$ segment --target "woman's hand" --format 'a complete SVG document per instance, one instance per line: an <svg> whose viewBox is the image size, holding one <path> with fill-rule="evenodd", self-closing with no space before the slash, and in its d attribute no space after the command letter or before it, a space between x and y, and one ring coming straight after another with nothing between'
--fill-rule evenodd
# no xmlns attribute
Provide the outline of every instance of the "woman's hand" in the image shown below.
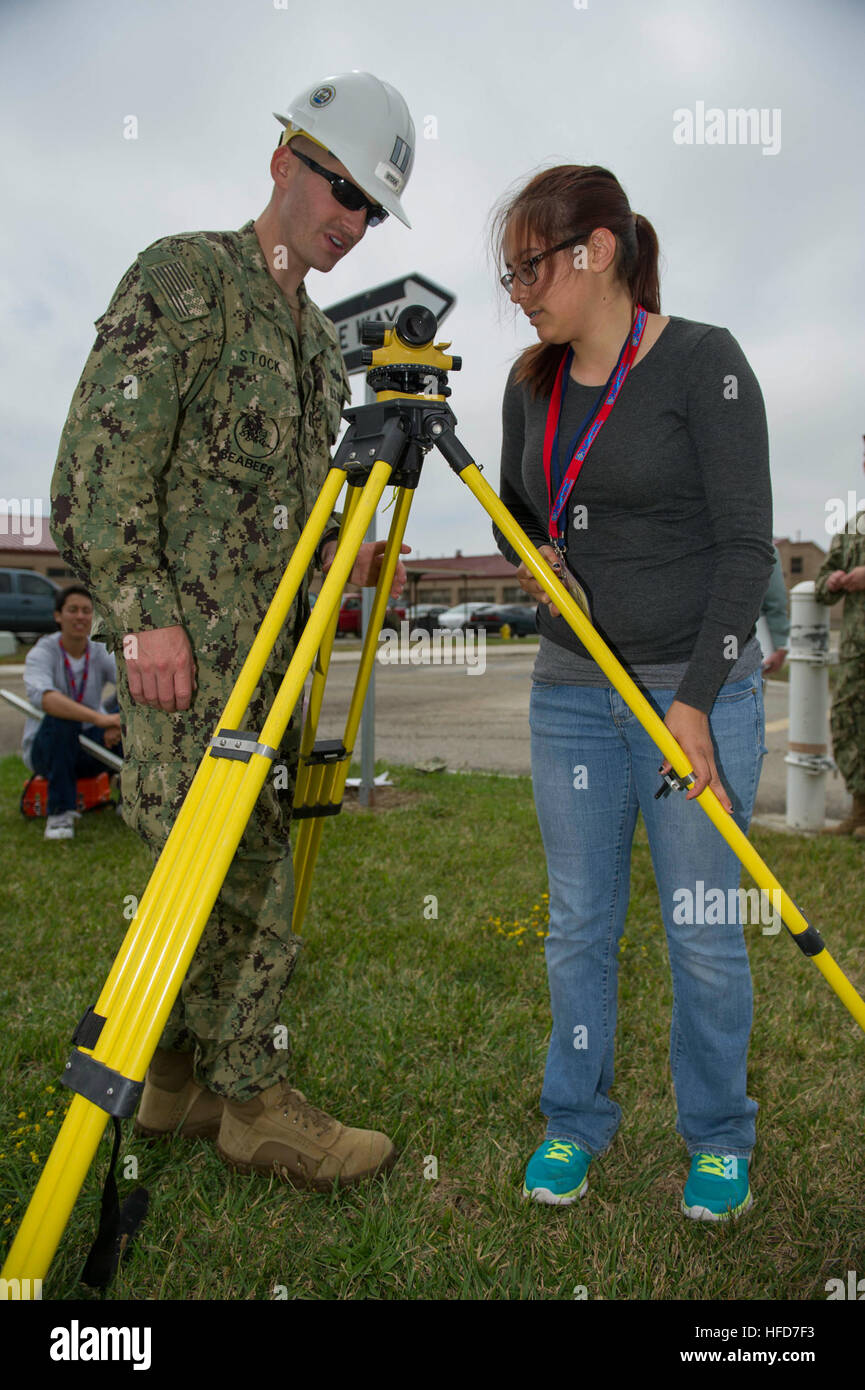
<svg viewBox="0 0 865 1390"><path fill-rule="evenodd" d="M385 540L361 543L353 568L349 576L349 582L362 587L375 587L377 583L386 545ZM396 565L390 593L390 597L394 599L399 598L407 579L407 572L399 559ZM337 541L333 539L326 542L321 548L321 566L323 575L327 575L337 548ZM403 542L400 548L400 554L410 553L411 547Z"/></svg>
<svg viewBox="0 0 865 1390"><path fill-rule="evenodd" d="M708 715L694 708L674 699L663 722L677 741L691 764L696 779L694 785L687 791L686 800L694 799L708 787L714 792L721 804L728 813L732 813L732 804L720 780L715 764ZM660 769L662 774L671 771L670 761L665 759Z"/></svg>
<svg viewBox="0 0 865 1390"><path fill-rule="evenodd" d="M118 714L113 717L118 721L105 727L103 743L106 749L110 749L119 744L121 740L122 734L120 723L120 715Z"/></svg>
<svg viewBox="0 0 865 1390"><path fill-rule="evenodd" d="M517 580L521 588L534 600L548 605L550 616L555 617L559 615L559 610L555 607L551 598L547 595L526 565L521 563L516 573ZM558 560L558 554L551 545L541 545L538 549L543 558L554 568Z"/></svg>

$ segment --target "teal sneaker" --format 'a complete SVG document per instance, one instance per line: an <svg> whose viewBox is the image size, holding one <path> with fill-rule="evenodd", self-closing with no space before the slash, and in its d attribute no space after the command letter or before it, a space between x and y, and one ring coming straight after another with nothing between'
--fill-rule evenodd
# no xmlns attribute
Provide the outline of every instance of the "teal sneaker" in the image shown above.
<svg viewBox="0 0 865 1390"><path fill-rule="evenodd" d="M592 1156L573 1142L565 1140L551 1140L545 1142L532 1156L528 1163L522 1192L524 1197L549 1205L569 1205L584 1195L588 1188L587 1171Z"/></svg>
<svg viewBox="0 0 865 1390"><path fill-rule="evenodd" d="M748 1176L748 1160L729 1155L700 1152L693 1155L690 1172L684 1191L682 1210L685 1215L693 1219L715 1221L737 1218L753 1205Z"/></svg>

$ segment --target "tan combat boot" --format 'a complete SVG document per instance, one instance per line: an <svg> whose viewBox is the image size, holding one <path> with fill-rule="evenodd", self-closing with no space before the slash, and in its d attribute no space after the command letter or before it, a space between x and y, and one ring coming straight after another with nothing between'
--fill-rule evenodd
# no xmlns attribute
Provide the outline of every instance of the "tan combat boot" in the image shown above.
<svg viewBox="0 0 865 1390"><path fill-rule="evenodd" d="M865 796L859 795L854 795L851 813L835 827L824 828L821 833L835 835L854 835L858 838L865 838L865 833L859 834L860 830L865 832Z"/></svg>
<svg viewBox="0 0 865 1390"><path fill-rule="evenodd" d="M210 1092L195 1082L193 1075L193 1054L176 1052L157 1048L148 1071L135 1125L135 1132L142 1137L166 1137L179 1132L183 1137L214 1138L218 1133L223 1110L223 1098Z"/></svg>
<svg viewBox="0 0 865 1390"><path fill-rule="evenodd" d="M294 1186L323 1191L356 1183L391 1168L397 1157L395 1147L384 1133L349 1128L307 1102L304 1095L282 1080L245 1103L226 1099L217 1146L219 1154L230 1166L242 1172L276 1173Z"/></svg>

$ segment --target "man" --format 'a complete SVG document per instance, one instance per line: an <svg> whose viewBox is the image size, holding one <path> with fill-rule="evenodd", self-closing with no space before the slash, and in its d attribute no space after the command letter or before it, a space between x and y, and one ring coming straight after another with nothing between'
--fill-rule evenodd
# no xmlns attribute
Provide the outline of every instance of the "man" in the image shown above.
<svg viewBox="0 0 865 1390"><path fill-rule="evenodd" d="M54 479L52 533L62 554L90 583L117 648L124 645L119 684L127 759L123 781L124 816L158 856L326 475L349 387L333 326L308 297L302 280L309 268L330 271L389 211L410 226L399 202L413 159L414 126L400 93L368 73L351 72L304 90L280 120L287 130L271 159L272 197L260 217L237 231L164 237L138 257L97 326L98 337L69 413ZM383 1133L344 1128L287 1085L288 1057L276 1022L300 944L290 931L293 882L288 832L291 796L265 783L147 1075L138 1121L140 1133L218 1136L219 1152L233 1166L283 1174L297 1185L324 1187L356 1181L391 1165L396 1151ZM261 728L309 611L305 582L271 655L246 717L246 728ZM364 545L350 577L357 585L375 583L385 544ZM296 771L298 733L293 721L276 759ZM317 558L326 571L335 551L335 526L324 535ZM400 563L392 590L398 594L406 575Z"/></svg>
<svg viewBox="0 0 865 1390"><path fill-rule="evenodd" d="M61 593L53 616L61 631L41 637L25 658L24 683L29 703L45 711L44 719L27 718L20 752L25 765L48 781L48 811L44 836L48 840L73 839L77 799L76 783L78 778L96 776L105 766L82 748L78 738L81 733L111 749L120 743L120 713L108 711L101 701L105 684L118 681L115 659L102 642L89 641L93 618L93 603L88 590L79 585L69 585Z"/></svg>
<svg viewBox="0 0 865 1390"><path fill-rule="evenodd" d="M848 517L845 529L833 537L829 551L816 577L815 596L817 602L830 606L844 596L844 605L839 653L840 661L838 681L833 694L831 714L834 759L844 778L847 789L853 797L853 806L849 815L827 833L852 835L865 841L865 504L855 514Z"/></svg>

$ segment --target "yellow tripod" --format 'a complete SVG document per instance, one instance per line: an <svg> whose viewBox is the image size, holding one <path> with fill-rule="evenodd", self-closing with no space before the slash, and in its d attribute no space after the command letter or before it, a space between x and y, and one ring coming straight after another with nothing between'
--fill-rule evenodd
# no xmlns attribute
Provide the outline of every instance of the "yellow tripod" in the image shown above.
<svg viewBox="0 0 865 1390"><path fill-rule="evenodd" d="M477 499L554 603L674 769L668 785L682 788L693 772L679 745L565 588L507 511L455 435L455 419L447 404L447 372L461 365L433 341L438 324L430 311L415 307L404 310L393 331L371 323L365 335L370 384L376 388L377 403L345 411L350 426L189 790L98 1001L79 1026L63 1079L75 1094L1 1273L13 1298L22 1281L44 1278L109 1118L134 1113L146 1070L310 669L315 667L310 706L303 733L294 813L300 823L295 852L295 931L302 921L325 817L339 810L366 689L410 508L425 454L434 444ZM375 509L389 480L399 489L343 740L316 745L314 739L342 592ZM348 488L337 552L262 730L255 734L242 728L248 704L346 481ZM864 1030L865 1004L803 916L709 788L696 799L761 889L778 894L781 919L805 955L809 956Z"/></svg>

